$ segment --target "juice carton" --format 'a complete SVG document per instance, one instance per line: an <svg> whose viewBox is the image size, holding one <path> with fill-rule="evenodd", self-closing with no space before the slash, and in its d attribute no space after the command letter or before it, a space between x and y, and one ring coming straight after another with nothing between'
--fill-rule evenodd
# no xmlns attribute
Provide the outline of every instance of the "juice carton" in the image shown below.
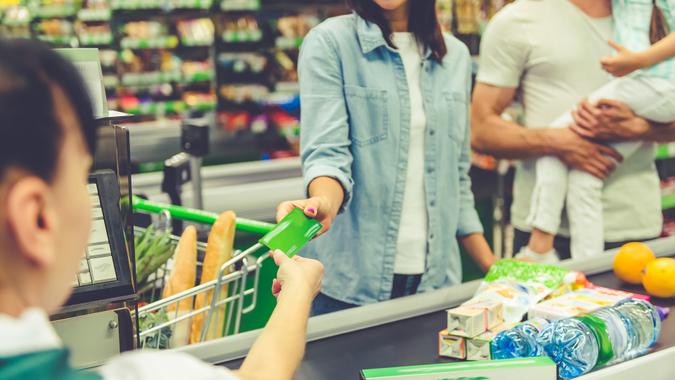
<svg viewBox="0 0 675 380"><path fill-rule="evenodd" d="M542 318L550 320L557 320L572 317L591 312L597 309L608 306L612 306L619 302L632 296L633 294L617 290L599 287L592 287L578 290L574 292L565 294L559 297L545 301L531 308L528 314L529 319L538 318Z"/></svg>
<svg viewBox="0 0 675 380"><path fill-rule="evenodd" d="M462 360L466 359L466 339L462 337L450 335L447 330L442 330L444 331L439 332L439 342L438 351L440 356L448 357Z"/></svg>

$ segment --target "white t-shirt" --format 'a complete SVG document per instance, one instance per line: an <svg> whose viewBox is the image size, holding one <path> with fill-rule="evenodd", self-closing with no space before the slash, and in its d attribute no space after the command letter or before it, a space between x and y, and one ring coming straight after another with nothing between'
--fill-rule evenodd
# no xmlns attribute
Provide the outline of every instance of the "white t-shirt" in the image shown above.
<svg viewBox="0 0 675 380"><path fill-rule="evenodd" d="M172 352L148 351L126 353L111 360L106 364L98 369L104 380L146 380L153 379L180 380L189 379L212 380L239 380L226 368L213 366L202 362L186 354ZM55 332L46 314L41 309L27 309L18 319L0 313L0 357L6 357L53 349L62 347L62 343Z"/></svg>
<svg viewBox="0 0 675 380"><path fill-rule="evenodd" d="M606 41L612 37L612 18L591 18L568 0L521 0L507 6L494 17L482 38L478 82L506 88L518 88L518 95L524 107L524 125L529 128L545 127L557 118L577 105L579 101L609 81L611 77L601 69L600 59L612 53ZM654 144L644 143L639 151L621 164L605 182L603 197L605 240L612 242L657 237L662 229L659 182L654 162ZM518 163L514 187L514 199L512 209L512 222L517 229L530 231L527 221L535 178L534 160L524 160ZM566 217L559 234L569 236Z"/></svg>
<svg viewBox="0 0 675 380"><path fill-rule="evenodd" d="M409 91L411 115L409 152L403 204L397 244L397 250L394 268L394 274L424 274L427 243L428 220L426 205L426 195L424 187L424 149L426 126L426 117L420 85L421 63L421 54L416 40L411 33L393 33L392 40L396 46L400 55L405 69Z"/></svg>

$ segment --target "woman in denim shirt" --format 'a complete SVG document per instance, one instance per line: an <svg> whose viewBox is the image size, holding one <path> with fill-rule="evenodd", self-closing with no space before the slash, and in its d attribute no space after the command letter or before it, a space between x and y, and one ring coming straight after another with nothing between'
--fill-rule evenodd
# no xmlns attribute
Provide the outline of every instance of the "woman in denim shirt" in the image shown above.
<svg viewBox="0 0 675 380"><path fill-rule="evenodd" d="M436 15L434 0L348 0L353 14L328 19L308 33L298 58L302 110L301 125L301 144L304 179L308 199L286 202L279 206L277 218L282 218L295 207L303 209L308 216L317 218L329 232L309 244L304 254L320 259L326 268L323 287L312 308L315 315L458 284L462 279L458 239L477 263L486 271L494 260L475 209L469 174L470 162L468 107L471 77L471 62L467 48L452 36L442 34Z"/></svg>

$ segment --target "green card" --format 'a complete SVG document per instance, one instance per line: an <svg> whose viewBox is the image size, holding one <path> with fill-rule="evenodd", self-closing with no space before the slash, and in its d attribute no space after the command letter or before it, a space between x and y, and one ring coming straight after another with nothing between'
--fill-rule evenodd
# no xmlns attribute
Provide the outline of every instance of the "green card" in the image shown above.
<svg viewBox="0 0 675 380"><path fill-rule="evenodd" d="M306 216L301 209L295 208L271 231L258 242L271 250L279 250L285 253L288 257L292 257L314 237L323 227L319 222Z"/></svg>

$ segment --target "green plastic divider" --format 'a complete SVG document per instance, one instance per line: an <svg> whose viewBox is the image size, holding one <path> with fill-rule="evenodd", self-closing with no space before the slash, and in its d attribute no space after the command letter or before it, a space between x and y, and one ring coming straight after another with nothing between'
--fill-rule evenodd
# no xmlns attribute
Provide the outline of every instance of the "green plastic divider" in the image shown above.
<svg viewBox="0 0 675 380"><path fill-rule="evenodd" d="M203 224L212 225L218 219L218 214L174 205L151 201L134 196L132 199L132 206L134 210L152 213L160 213L167 211L174 218ZM275 226L275 224L263 222L242 218L237 218L236 223L236 230L264 235L271 231Z"/></svg>
<svg viewBox="0 0 675 380"><path fill-rule="evenodd" d="M675 208L675 194L670 194L668 195L662 196L661 201L662 209L665 210Z"/></svg>

